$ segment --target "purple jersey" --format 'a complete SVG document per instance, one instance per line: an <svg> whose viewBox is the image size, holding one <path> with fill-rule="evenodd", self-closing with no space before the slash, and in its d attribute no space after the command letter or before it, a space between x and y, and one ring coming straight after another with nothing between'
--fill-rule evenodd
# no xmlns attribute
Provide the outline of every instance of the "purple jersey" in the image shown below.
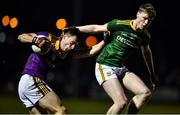
<svg viewBox="0 0 180 115"><path fill-rule="evenodd" d="M27 62L24 68L23 73L24 74L28 74L35 77L39 77L43 79L45 78L50 68L56 66L52 63L58 58L60 62L60 60L69 59L72 55L73 50L67 54L64 55L64 52L61 52L59 49L60 40L59 37L54 36L51 34L47 32L38 32L37 35L43 35L47 36L49 40L50 40L53 45L52 49L46 54L44 55L40 55L36 53L32 53L29 57Z"/></svg>
<svg viewBox="0 0 180 115"><path fill-rule="evenodd" d="M44 79L44 78L47 74L48 70L49 72L50 67L55 66L52 63L54 59L50 57L52 57L52 53L51 50L48 54L44 55L39 55L35 53L33 53L30 55L26 64L23 71L23 74L28 74L32 76L39 77ZM52 41L53 38L53 41L55 41L58 39L54 37L52 38L52 35L50 33L46 32L40 32L36 33L38 35L42 35L47 36L50 41Z"/></svg>
<svg viewBox="0 0 180 115"><path fill-rule="evenodd" d="M43 78L47 75L47 73L50 68L46 63L45 59L42 58L45 58L35 53L32 53L29 57L27 62L24 68L23 74L28 74L32 76Z"/></svg>

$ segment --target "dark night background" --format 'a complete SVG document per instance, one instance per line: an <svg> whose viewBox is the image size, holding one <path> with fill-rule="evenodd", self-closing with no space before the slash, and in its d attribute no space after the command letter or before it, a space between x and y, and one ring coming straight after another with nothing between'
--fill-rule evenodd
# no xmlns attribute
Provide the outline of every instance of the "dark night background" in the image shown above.
<svg viewBox="0 0 180 115"><path fill-rule="evenodd" d="M31 51L30 45L21 43L17 40L17 36L22 33L29 32L47 31L56 35L59 35L60 31L56 28L55 23L58 18L66 18L68 26L92 24L103 24L115 18L122 19L128 19L135 18L136 12L138 8L142 3L149 2L153 4L157 10L157 16L149 29L152 37L151 44L154 60L155 69L160 81L159 87L154 97L154 100L163 100L180 101L180 77L179 44L179 38L178 34L179 30L179 6L178 1L158 0L86 0L28 0L2 0L0 7L0 19L5 15L9 15L11 17L17 17L19 21L18 27L12 30L9 26L3 27L0 22L0 32L5 32L7 37L5 42L0 42L0 83L1 95L17 95L17 85L21 75L21 73L27 58ZM47 78L50 85L59 95L68 97L93 98L104 97L104 91L99 87L94 74L94 68L96 56L90 58L67 61L56 65L58 66L50 71ZM148 85L148 72L142 59L140 50L136 50L129 59L127 65L128 68L143 78ZM86 47L83 39L82 37L81 43L83 47Z"/></svg>

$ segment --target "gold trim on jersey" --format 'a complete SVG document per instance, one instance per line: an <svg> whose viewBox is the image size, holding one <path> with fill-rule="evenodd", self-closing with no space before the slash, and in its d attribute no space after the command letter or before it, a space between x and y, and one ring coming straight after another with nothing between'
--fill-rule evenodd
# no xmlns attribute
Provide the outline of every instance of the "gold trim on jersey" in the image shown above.
<svg viewBox="0 0 180 115"><path fill-rule="evenodd" d="M131 20L117 20L117 24L128 25L129 25L129 21Z"/></svg>
<svg viewBox="0 0 180 115"><path fill-rule="evenodd" d="M58 50L59 50L60 41L58 40L56 40L55 45L55 49Z"/></svg>
<svg viewBox="0 0 180 115"><path fill-rule="evenodd" d="M101 75L102 80L105 81L105 76L103 72L102 65L100 64L98 64L100 73Z"/></svg>
<svg viewBox="0 0 180 115"><path fill-rule="evenodd" d="M52 41L52 35L50 33L48 36L49 41Z"/></svg>
<svg viewBox="0 0 180 115"><path fill-rule="evenodd" d="M136 28L132 25L134 24L132 24L134 20L131 20L130 23L131 28L135 31L136 31Z"/></svg>
<svg viewBox="0 0 180 115"><path fill-rule="evenodd" d="M117 24L127 25L131 25L130 26L134 31L136 31L136 29L132 24L134 20L117 20Z"/></svg>

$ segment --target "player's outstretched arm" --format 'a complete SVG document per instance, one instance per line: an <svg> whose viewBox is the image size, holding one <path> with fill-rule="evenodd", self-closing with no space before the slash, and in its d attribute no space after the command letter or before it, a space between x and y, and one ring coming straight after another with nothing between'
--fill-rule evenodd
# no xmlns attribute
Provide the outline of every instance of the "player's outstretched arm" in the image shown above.
<svg viewBox="0 0 180 115"><path fill-rule="evenodd" d="M80 50L75 51L73 55L73 58L83 58L93 56L99 52L103 47L104 47L105 43L103 39L102 41L95 45L90 48L86 49Z"/></svg>
<svg viewBox="0 0 180 115"><path fill-rule="evenodd" d="M35 33L23 33L24 34L20 34L18 37L18 40L24 43L32 43L33 39L36 35Z"/></svg>
<svg viewBox="0 0 180 115"><path fill-rule="evenodd" d="M48 40L47 36L39 34L39 35L35 33L25 33L23 34L22 34L18 36L18 40L19 40L24 43L33 43L31 44L35 45L40 48L46 43L50 41Z"/></svg>
<svg viewBox="0 0 180 115"><path fill-rule="evenodd" d="M92 33L103 32L107 31L107 24L103 24L105 25L90 25L80 26L76 26L76 28L78 28L80 32L88 33Z"/></svg>
<svg viewBox="0 0 180 115"><path fill-rule="evenodd" d="M97 44L93 46L92 47L90 51L89 52L88 56L93 56L99 52L103 47L105 45L105 41L103 40Z"/></svg>
<svg viewBox="0 0 180 115"><path fill-rule="evenodd" d="M47 36L42 33L44 32L40 32L38 33L25 33L18 36L18 40L19 40L24 43L31 43L32 45L31 47L34 52L39 54L43 55L49 52L51 48L51 42L49 41Z"/></svg>

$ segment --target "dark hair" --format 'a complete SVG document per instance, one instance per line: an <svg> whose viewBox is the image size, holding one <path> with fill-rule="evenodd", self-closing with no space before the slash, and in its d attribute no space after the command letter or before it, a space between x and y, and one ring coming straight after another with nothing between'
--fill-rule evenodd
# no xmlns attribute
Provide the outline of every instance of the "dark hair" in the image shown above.
<svg viewBox="0 0 180 115"><path fill-rule="evenodd" d="M63 30L64 34L69 34L73 36L75 36L73 35L77 36L78 39L80 36L80 32L78 28L74 27L68 27L70 28L66 28Z"/></svg>
<svg viewBox="0 0 180 115"><path fill-rule="evenodd" d="M142 4L139 8L138 12L144 12L148 13L149 17L153 19L154 17L155 19L156 14L156 10L154 6L150 3L144 3L146 4Z"/></svg>

